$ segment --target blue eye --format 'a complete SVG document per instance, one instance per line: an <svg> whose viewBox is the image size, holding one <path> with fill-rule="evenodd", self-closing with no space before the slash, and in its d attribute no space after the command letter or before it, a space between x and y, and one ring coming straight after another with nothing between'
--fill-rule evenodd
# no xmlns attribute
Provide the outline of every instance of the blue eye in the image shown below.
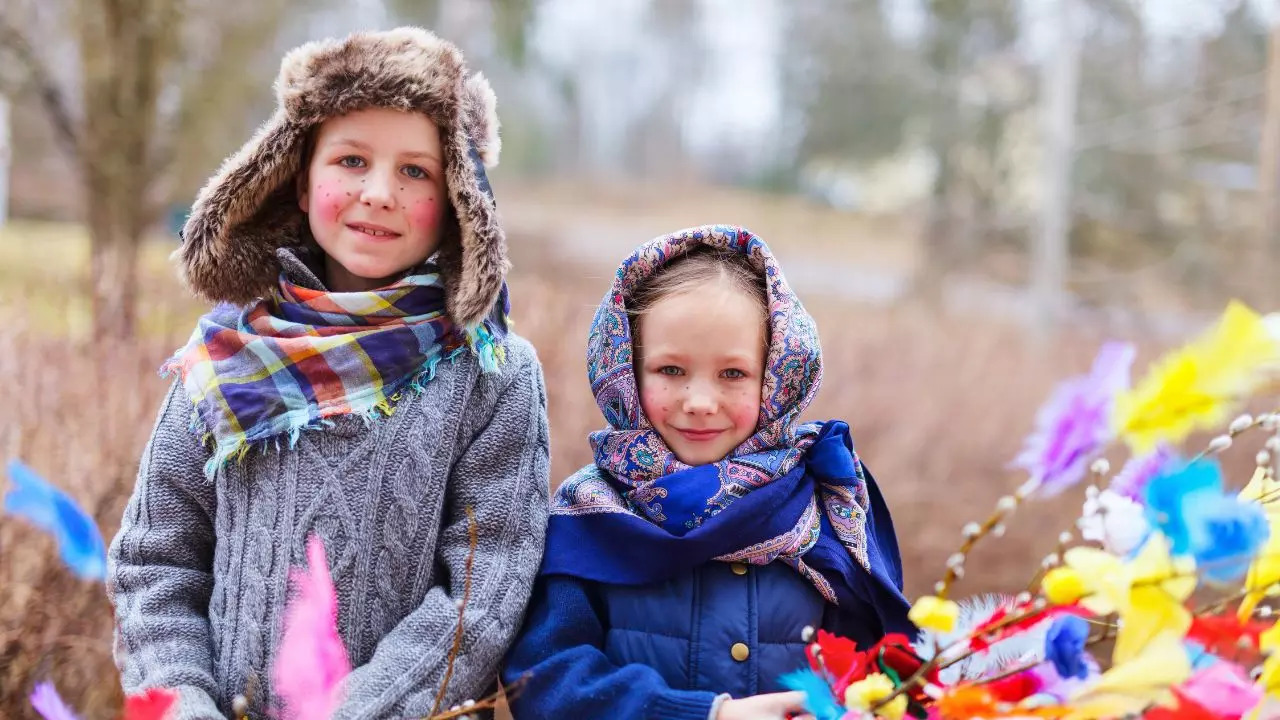
<svg viewBox="0 0 1280 720"><path fill-rule="evenodd" d="M429 175L426 170L418 166L410 165L403 168L402 171L409 177L416 180L427 179Z"/></svg>
<svg viewBox="0 0 1280 720"><path fill-rule="evenodd" d="M722 376L728 379L740 379L746 377L746 373L737 369L727 369L722 374Z"/></svg>
<svg viewBox="0 0 1280 720"><path fill-rule="evenodd" d="M670 376L678 376L683 374L683 370L678 367L669 365L658 368L657 372L660 374Z"/></svg>
<svg viewBox="0 0 1280 720"><path fill-rule="evenodd" d="M347 156L344 156L338 159L338 164L344 167L351 168L359 168L364 166L364 159L358 156L351 155Z"/></svg>

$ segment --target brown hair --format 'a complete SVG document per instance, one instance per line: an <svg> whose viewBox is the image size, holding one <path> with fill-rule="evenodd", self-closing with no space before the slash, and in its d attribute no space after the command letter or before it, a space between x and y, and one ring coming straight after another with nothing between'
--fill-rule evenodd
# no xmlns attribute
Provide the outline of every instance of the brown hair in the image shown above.
<svg viewBox="0 0 1280 720"><path fill-rule="evenodd" d="M746 255L732 250L704 246L695 249L665 265L635 288L625 300L634 343L639 341L638 322L655 304L669 297L694 291L713 283L725 284L743 293L759 306L762 318L767 319L768 300L763 276Z"/></svg>

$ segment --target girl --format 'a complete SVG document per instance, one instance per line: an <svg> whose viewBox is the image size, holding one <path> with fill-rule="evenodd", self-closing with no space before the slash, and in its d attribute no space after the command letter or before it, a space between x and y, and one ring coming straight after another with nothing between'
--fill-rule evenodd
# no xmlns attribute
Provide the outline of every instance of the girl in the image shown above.
<svg viewBox="0 0 1280 720"><path fill-rule="evenodd" d="M609 428L590 435L595 461L562 483L553 501L547 551L523 630L508 655L503 682L520 684L512 702L515 719L564 718L734 720L738 718L780 719L803 711L801 693L780 693L779 676L806 665L802 629L822 627L854 639L864 648L887 632L915 633L906 616L899 555L889 515L873 479L857 460L844 422L799 425L796 420L816 393L822 373L815 325L791 290L764 243L744 229L718 226L686 230L646 243L624 262L595 316L588 342L588 374Z"/></svg>
<svg viewBox="0 0 1280 720"><path fill-rule="evenodd" d="M279 710L270 674L291 567L304 564L307 538L315 533L324 541L339 602L338 627L354 668L334 718L419 717L430 713L443 679L460 612L465 619L464 639L442 702L445 707L485 692L520 621L542 555L548 473L548 432L541 368L529 343L506 331L506 252L484 168L497 163L499 147L493 94L483 76L469 76L458 49L421 29L399 29L304 45L285 57L276 86L280 109L212 179L197 197L178 256L188 285L219 306L201 319L190 341L165 366L180 376L164 402L120 530L110 550L110 589L118 620L116 656L127 693L163 686L180 691L178 719L224 719L243 695L254 718ZM471 511L479 533L468 601L463 609Z"/></svg>

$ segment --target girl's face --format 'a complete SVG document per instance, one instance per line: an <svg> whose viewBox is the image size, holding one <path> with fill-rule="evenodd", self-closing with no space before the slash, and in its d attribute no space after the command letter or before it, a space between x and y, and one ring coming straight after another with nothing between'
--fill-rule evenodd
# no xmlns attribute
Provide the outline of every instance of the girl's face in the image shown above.
<svg viewBox="0 0 1280 720"><path fill-rule="evenodd" d="M692 466L717 462L755 433L761 404L765 353L765 320L759 304L740 290L720 281L703 290L672 295L658 301L638 319L637 374L643 412L678 460Z"/></svg>
<svg viewBox="0 0 1280 720"><path fill-rule="evenodd" d="M435 124L422 114L380 108L357 111L325 121L318 131L312 156L300 182L299 203L308 220L313 237L326 254L326 284L331 291L343 292L371 290L393 283L409 269L421 263L438 248L447 201L440 137Z"/></svg>

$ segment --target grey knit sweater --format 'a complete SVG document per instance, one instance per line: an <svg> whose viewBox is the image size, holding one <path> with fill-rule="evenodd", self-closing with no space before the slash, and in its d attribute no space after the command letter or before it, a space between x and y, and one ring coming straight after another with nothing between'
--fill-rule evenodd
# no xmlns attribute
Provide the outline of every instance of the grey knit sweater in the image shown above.
<svg viewBox="0 0 1280 720"><path fill-rule="evenodd" d="M207 477L202 469L209 455L188 428L192 405L179 384L170 390L142 458L137 484L111 548L108 589L117 610L116 657L126 693L152 687L177 688L181 697L175 720L225 718L237 693L250 697L252 718L264 717L277 703L269 678L292 565L303 565L306 537L317 532L325 542L339 603L339 630L353 663L346 699L335 719L424 717L430 710L442 682L458 619L468 547L466 507L474 509L479 530L470 598L464 609L464 639L443 702L445 708L491 690L501 659L520 623L542 555L547 515L549 440L542 372L531 344L511 334L506 341L507 359L498 373L482 374L473 357L442 363L423 395L402 400L391 417L367 423L358 417L340 417L331 429L303 433L295 448L254 454Z"/></svg>

